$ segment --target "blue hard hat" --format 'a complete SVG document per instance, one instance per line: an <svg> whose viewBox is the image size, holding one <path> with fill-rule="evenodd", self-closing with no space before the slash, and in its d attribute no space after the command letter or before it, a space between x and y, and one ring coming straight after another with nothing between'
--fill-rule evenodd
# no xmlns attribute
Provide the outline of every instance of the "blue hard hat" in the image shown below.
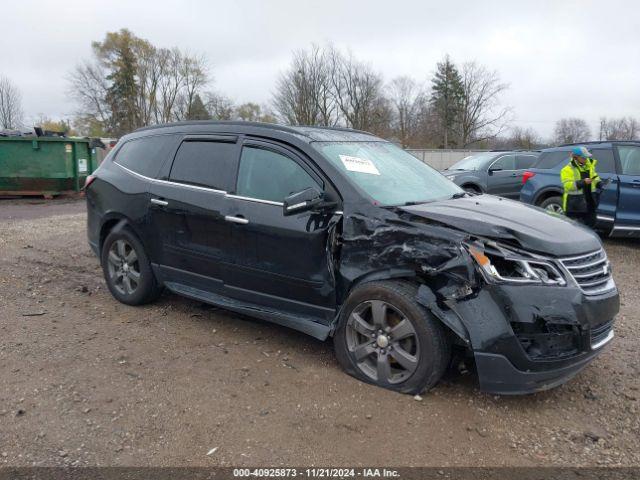
<svg viewBox="0 0 640 480"><path fill-rule="evenodd" d="M586 158L590 158L593 156L592 155L586 147L582 146L577 146L572 149L572 154L578 156Z"/></svg>

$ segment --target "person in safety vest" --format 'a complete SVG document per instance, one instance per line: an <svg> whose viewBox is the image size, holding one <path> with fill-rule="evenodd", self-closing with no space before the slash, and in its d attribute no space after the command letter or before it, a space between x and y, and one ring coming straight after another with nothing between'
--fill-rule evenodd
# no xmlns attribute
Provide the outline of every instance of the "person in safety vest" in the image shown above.
<svg viewBox="0 0 640 480"><path fill-rule="evenodd" d="M595 193L601 180L595 169L597 161L583 145L572 149L570 162L560 171L560 176L563 187L563 209L566 215L592 228L596 225L596 216L597 202Z"/></svg>

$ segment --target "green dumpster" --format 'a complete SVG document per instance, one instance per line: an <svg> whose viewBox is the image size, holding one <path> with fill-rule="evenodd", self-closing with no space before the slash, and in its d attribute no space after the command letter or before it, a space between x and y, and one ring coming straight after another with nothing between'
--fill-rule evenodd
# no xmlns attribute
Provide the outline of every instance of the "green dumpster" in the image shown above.
<svg viewBox="0 0 640 480"><path fill-rule="evenodd" d="M84 184L85 178L97 168L95 148L90 148L90 140L86 138L37 137L0 137L0 195L37 195L52 196L67 192L79 192Z"/></svg>

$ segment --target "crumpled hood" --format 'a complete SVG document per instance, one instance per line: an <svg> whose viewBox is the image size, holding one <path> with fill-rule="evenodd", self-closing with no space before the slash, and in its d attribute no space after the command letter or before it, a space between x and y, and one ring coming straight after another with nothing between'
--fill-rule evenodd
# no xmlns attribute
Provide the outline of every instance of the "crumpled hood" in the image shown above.
<svg viewBox="0 0 640 480"><path fill-rule="evenodd" d="M568 256L594 251L601 248L601 242L595 233L567 219L553 215L541 209L510 200L488 195L480 195L399 208L405 212L461 230L470 234L502 241L518 245L524 249L555 256Z"/></svg>

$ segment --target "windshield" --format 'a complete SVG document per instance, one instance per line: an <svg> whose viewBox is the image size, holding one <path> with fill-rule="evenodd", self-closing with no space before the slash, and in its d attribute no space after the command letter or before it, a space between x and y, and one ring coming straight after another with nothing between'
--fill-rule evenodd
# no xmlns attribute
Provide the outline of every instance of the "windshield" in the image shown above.
<svg viewBox="0 0 640 480"><path fill-rule="evenodd" d="M422 203L451 198L456 194L463 192L459 187L435 170L408 153L391 143L385 142L312 142L313 147L343 172L353 183L367 194L378 204L384 206L394 206L412 203Z"/></svg>
<svg viewBox="0 0 640 480"><path fill-rule="evenodd" d="M486 162L491 160L496 157L496 153L482 153L484 154L479 154L468 156L459 161L451 166L446 170L478 170L484 166Z"/></svg>

